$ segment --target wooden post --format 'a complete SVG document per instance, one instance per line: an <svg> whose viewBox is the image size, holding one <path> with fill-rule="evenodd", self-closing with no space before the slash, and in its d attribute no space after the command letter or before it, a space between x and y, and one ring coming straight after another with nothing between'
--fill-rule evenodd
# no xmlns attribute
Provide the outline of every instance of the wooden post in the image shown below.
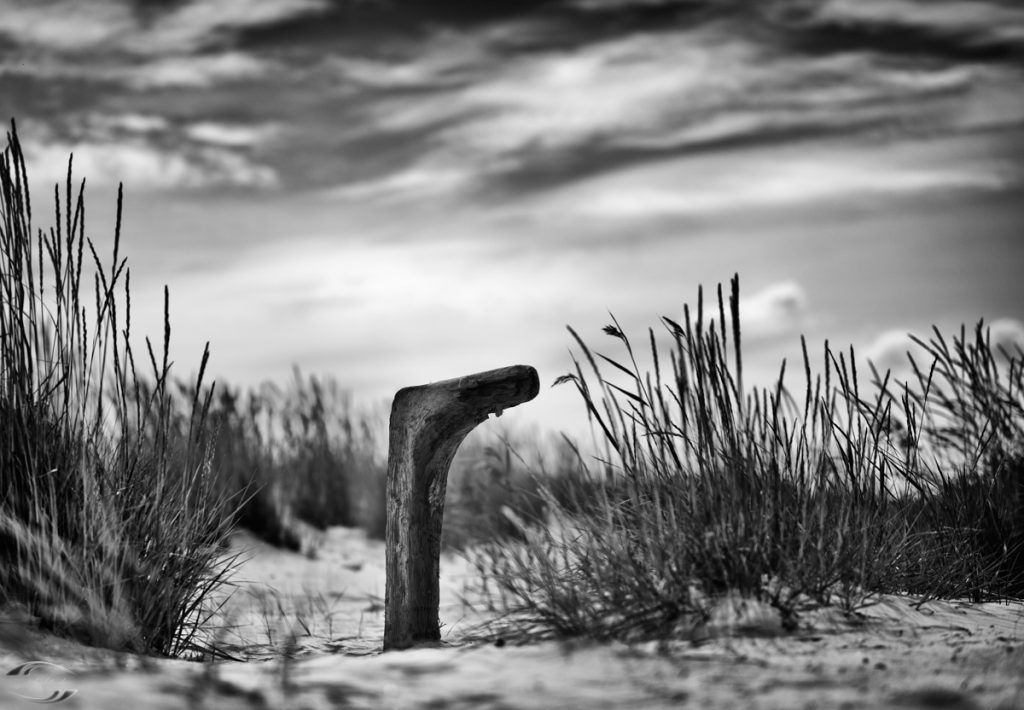
<svg viewBox="0 0 1024 710"><path fill-rule="evenodd" d="M500 416L502 411L533 399L539 393L539 379L534 367L516 365L426 385L403 388L395 395L390 418L388 469L387 477L386 580L384 650L407 648L419 642L439 641L439 570L442 522L448 471L455 452L468 433L492 413Z"/></svg>

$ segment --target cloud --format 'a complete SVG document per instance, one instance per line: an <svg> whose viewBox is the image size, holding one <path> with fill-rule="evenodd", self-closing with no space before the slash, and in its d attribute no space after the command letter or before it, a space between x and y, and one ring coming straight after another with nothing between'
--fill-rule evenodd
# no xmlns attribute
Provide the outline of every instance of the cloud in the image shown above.
<svg viewBox="0 0 1024 710"><path fill-rule="evenodd" d="M477 83L462 92L459 99L473 117L458 129L459 140L489 154L581 145L602 136L617 141L628 135L660 133L686 110L691 112L716 101L728 87L719 78L741 70L739 42L717 46L714 54L702 45L714 40L690 36L649 34L595 44L575 52L552 52L523 59L498 69L493 79ZM667 73L663 68L669 63L676 69ZM719 64L711 68L712 55Z"/></svg>
<svg viewBox="0 0 1024 710"><path fill-rule="evenodd" d="M74 173L92 183L115 185L122 182L134 189L144 190L167 189L197 189L215 187L271 187L277 184L276 174L268 167L252 163L242 155L212 147L188 151L169 151L139 141L122 140L115 142L49 142L45 144L23 143L30 174L36 179L46 183L62 183L66 177L68 157L73 154Z"/></svg>
<svg viewBox="0 0 1024 710"><path fill-rule="evenodd" d="M75 174L93 183L112 185L123 182L132 189L151 190L189 190L211 188L270 188L278 186L280 180L273 169L254 160L249 154L250 149L260 149L277 133L277 126L269 123L251 125L205 121L185 124L160 116L129 112L110 114L86 114L66 124L62 133L35 123L22 132L21 138L33 177L47 183L64 181L69 156L73 155Z"/></svg>
<svg viewBox="0 0 1024 710"><path fill-rule="evenodd" d="M138 25L126 3L104 0L91 0L87 3L70 0L59 2L39 2L32 0L0 0L0 34L8 37L20 44L35 45L58 51L79 51L92 48L108 46L122 36L136 30Z"/></svg>
<svg viewBox="0 0 1024 710"><path fill-rule="evenodd" d="M324 67L330 74L343 79L344 84L355 84L376 89L434 89L458 86L480 76L485 70L489 70L486 38L482 34L448 33L439 32L428 46L421 46L407 61L390 55L386 60L355 55L331 56L324 57Z"/></svg>
<svg viewBox="0 0 1024 710"><path fill-rule="evenodd" d="M281 64L234 50L196 55L171 55L121 63L90 62L79 57L65 57L36 54L20 56L15 60L0 62L0 76L22 77L34 80L74 80L91 83L118 83L137 90L179 88L207 88L220 84L270 79L281 71Z"/></svg>
<svg viewBox="0 0 1024 710"><path fill-rule="evenodd" d="M713 53L706 45L713 40L696 36L671 37L653 33L594 43L568 51L513 53L497 59L485 40L441 36L412 63L387 65L349 58L335 61L335 72L352 85L446 89L443 93L423 93L378 102L366 109L367 122L378 130L402 132L431 132L430 146L438 153L493 170L515 172L534 156L610 145L619 146L654 141L692 112L705 120L704 109L720 102L724 93L735 89L731 83L725 88L718 77L727 72L742 72L745 49L739 41L717 45ZM662 71L669 62L676 70Z"/></svg>
<svg viewBox="0 0 1024 710"><path fill-rule="evenodd" d="M895 373L910 372L908 354L913 357L920 367L926 367L930 361L925 350L911 339L909 331L901 329L890 329L879 334L865 349L865 359L873 364L880 374L884 375L887 370Z"/></svg>
<svg viewBox="0 0 1024 710"><path fill-rule="evenodd" d="M908 354L913 357L918 366L926 372L932 361L932 357L925 348L913 341L908 330L890 329L877 336L865 349L865 359L872 362L881 375L888 370L901 377L910 376L911 370ZM1006 363L1004 352L1012 357L1020 357L1018 348L1024 350L1024 322L1011 318L999 318L985 325L988 330L991 347L997 363ZM931 338L930 334L915 333L918 338L928 343ZM966 334L969 345L974 342L974 333L969 329ZM952 345L947 336L947 342Z"/></svg>
<svg viewBox="0 0 1024 710"><path fill-rule="evenodd" d="M765 143L806 136L808 131L847 131L858 126L891 125L896 129L920 113L922 100L948 101L950 94L969 92L976 77L968 70L938 68L914 71L877 65L869 57L848 54L791 60L761 56L757 44L704 27L700 32L681 30L670 33L635 33L574 48L504 56L499 63L485 54L467 62L484 67L465 88L427 99L418 94L413 105L389 101L374 118L374 125L394 124L404 130L429 129L444 119L449 126L437 136L438 142L467 151L477 164L486 161L510 172L531 165L536 158L582 151L592 155L605 151L612 161L617 151L667 151L753 139ZM773 204L842 193L852 179L855 190L877 192L890 186L874 187L872 166L853 176L842 174L839 188L830 187L831 174L821 174L827 166L804 164L777 179L772 173L740 185L753 199ZM338 71L385 85L429 86L431 76L403 66L388 72L369 63ZM948 182L948 174L903 172L893 190L917 190ZM638 201L687 212L687 208L671 194L646 194L633 201L631 194L606 203L627 210ZM1002 118L992 115L985 120L1014 120L1022 114L1020 102L1009 102ZM963 112L955 120L967 120Z"/></svg>
<svg viewBox="0 0 1024 710"><path fill-rule="evenodd" d="M1011 357L1019 359L1024 348L1024 323L1018 320L1010 318L1001 318L993 321L988 327L991 347L1000 359L1005 359L1004 352Z"/></svg>
<svg viewBox="0 0 1024 710"><path fill-rule="evenodd" d="M547 342L550 332L562 333L561 324L541 325L557 295L564 289L566 261L551 265L545 257L524 253L497 260L493 243L471 237L452 239L450 235L432 234L430 239L393 241L365 231L358 237L339 238L338 234L299 236L268 242L240 252L215 273L178 274L172 288L172 309L196 322L179 323L179 332L203 333L213 341L214 356L234 363L233 382L239 369L265 376L299 358L305 368L342 367L350 384L363 390L382 385L392 393L401 386L517 362L543 363L550 353L559 358L565 349ZM148 309L159 317L158 302Z"/></svg>
<svg viewBox="0 0 1024 710"><path fill-rule="evenodd" d="M164 132L170 128L170 122L164 117L155 115L132 113L109 115L98 115L91 117L91 122L94 127L100 130L104 130L110 133L119 132L134 134L156 134Z"/></svg>
<svg viewBox="0 0 1024 710"><path fill-rule="evenodd" d="M627 171L568 188L564 201L567 208L588 217L630 219L663 216L694 216L719 213L734 214L742 208L770 208L812 203L854 195L864 196L923 193L944 189L1000 190L1012 184L1013 177L1008 170L1005 176L991 170L932 166L915 168L886 163L872 164L856 156L830 154L816 158L790 159L769 164L747 163L742 171L737 171L734 164L707 165L698 173L691 172L687 163L681 166L678 174L666 176L654 183L648 171Z"/></svg>
<svg viewBox="0 0 1024 710"><path fill-rule="evenodd" d="M883 26L909 26L940 33L945 37L960 36L970 41L989 37L1006 42L1024 42L1024 13L1016 3L986 3L983 10L971 2L934 3L930 5L927 12L922 12L918 3L901 0L879 3L865 3L858 0L828 0L817 7L812 20L852 27L859 25L870 27Z"/></svg>
<svg viewBox="0 0 1024 710"><path fill-rule="evenodd" d="M801 330L812 322L808 299L804 288L794 280L785 280L773 283L749 295L741 295L739 306L741 336L744 346L753 343L764 344L768 341L776 341L785 336L799 334ZM704 304L706 321L714 322L717 330L719 321L717 300L713 297ZM726 323L725 327L731 338L733 326L727 292L723 293Z"/></svg>
<svg viewBox="0 0 1024 710"><path fill-rule="evenodd" d="M137 89L176 88L204 88L220 83L242 81L259 78L265 78L278 68L275 63L236 51L193 56L179 55L163 57L139 65L106 72L108 78L124 81L130 86ZM97 74L102 77L105 71L101 68Z"/></svg>
<svg viewBox="0 0 1024 710"><path fill-rule="evenodd" d="M32 45L52 50L74 52L92 50L129 52L138 55L182 54L194 52L221 42L232 33L246 28L270 24L293 17L321 11L329 6L324 0L219 0L215 2L196 0L176 6L147 22L129 3L110 0L51 0L47 2L32 0L0 0L0 33L23 45Z"/></svg>
<svg viewBox="0 0 1024 710"><path fill-rule="evenodd" d="M147 27L146 31L125 39L125 46L140 53L196 51L221 38L224 34L248 28L268 25L297 16L324 11L329 5L323 0L221 0L212 3L206 0L193 0L164 15Z"/></svg>
<svg viewBox="0 0 1024 710"><path fill-rule="evenodd" d="M256 125L234 124L205 121L191 124L185 128L184 133L191 140L202 143L230 148L243 148L263 145L273 138L278 131L277 127L269 124Z"/></svg>
<svg viewBox="0 0 1024 710"><path fill-rule="evenodd" d="M328 199L342 199L362 202L368 200L383 202L397 202L405 200L419 200L425 197L440 196L456 192L473 184L479 173L464 166L448 165L439 160L435 166L429 158L404 170L389 174L381 178L372 180L363 180L353 184L328 189L320 193L321 197Z"/></svg>
<svg viewBox="0 0 1024 710"><path fill-rule="evenodd" d="M740 299L740 317L742 337L746 340L761 340L796 333L807 324L809 313L808 300L804 289L796 281L787 280L772 284L753 294Z"/></svg>

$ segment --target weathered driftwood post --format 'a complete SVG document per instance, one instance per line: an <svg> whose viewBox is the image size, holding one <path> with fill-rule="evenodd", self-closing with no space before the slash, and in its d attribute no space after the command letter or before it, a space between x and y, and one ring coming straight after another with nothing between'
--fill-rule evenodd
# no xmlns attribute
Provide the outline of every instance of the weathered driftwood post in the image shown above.
<svg viewBox="0 0 1024 710"><path fill-rule="evenodd" d="M442 521L448 472L454 454L466 435L492 413L500 415L502 411L533 399L539 392L539 379L534 367L517 365L421 386L402 388L395 396L390 417L389 452L387 479L386 584L384 650L407 648L418 642L439 641L439 568Z"/></svg>

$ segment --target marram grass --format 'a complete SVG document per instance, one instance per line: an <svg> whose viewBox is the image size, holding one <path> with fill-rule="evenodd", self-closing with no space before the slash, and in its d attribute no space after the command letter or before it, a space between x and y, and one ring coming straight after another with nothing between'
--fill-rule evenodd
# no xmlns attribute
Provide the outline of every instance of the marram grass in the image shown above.
<svg viewBox="0 0 1024 710"><path fill-rule="evenodd" d="M177 416L170 382L168 297L165 289L164 338L157 349L147 338L145 354L131 348L130 270L120 252L121 191L112 254L106 262L85 234L84 185L73 192L70 161L66 185L55 188L53 227L36 227L25 161L13 124L0 161L0 441L0 604L21 607L45 628L95 645L177 656L194 649L218 587L224 583L230 567L222 552L236 503L213 478L205 413L210 400L193 395L185 417ZM205 352L194 392L201 392Z"/></svg>
<svg viewBox="0 0 1024 710"><path fill-rule="evenodd" d="M505 512L520 528L525 542L485 544L476 559L490 589L496 589L518 633L615 638L685 635L705 622L717 604L738 594L776 609L782 628L794 628L805 608L833 604L851 612L879 593L914 593L920 598L963 597L978 600L1024 597L1024 395L1021 353L994 353L980 324L972 342L963 331L950 348L940 337L925 345L935 363L916 364L917 382L897 384L876 373L872 386L859 385L854 352L836 354L825 344L824 375L814 373L804 344L805 395L795 399L784 387L785 363L774 387L744 389L738 278L734 278L727 302L719 286L716 308L709 312L699 291L696 310L685 309L683 323L663 318L663 333L647 332L646 352L640 353L616 321L604 329L623 354L618 359L594 350L569 328L580 353L573 371L555 383L575 386L606 452L572 478L560 478L558 491L537 479L548 508L544 518ZM654 365L646 371L637 364L644 356Z"/></svg>

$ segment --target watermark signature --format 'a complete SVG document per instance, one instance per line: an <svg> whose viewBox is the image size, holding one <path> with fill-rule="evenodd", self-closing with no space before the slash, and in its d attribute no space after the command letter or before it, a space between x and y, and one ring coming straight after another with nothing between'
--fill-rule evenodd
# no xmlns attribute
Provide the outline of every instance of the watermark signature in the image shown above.
<svg viewBox="0 0 1024 710"><path fill-rule="evenodd" d="M7 671L7 685L14 686L9 691L12 695L25 701L40 704L56 704L68 699L77 693L77 689L53 689L63 685L72 672L63 666L45 661L31 661L19 665Z"/></svg>

